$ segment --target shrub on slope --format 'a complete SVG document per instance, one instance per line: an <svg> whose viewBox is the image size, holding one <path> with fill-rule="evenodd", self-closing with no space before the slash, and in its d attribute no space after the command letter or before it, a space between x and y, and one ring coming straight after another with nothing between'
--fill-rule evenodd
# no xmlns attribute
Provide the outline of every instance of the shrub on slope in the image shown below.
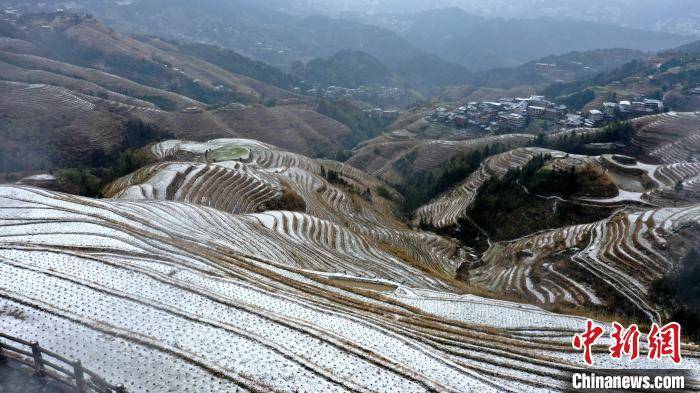
<svg viewBox="0 0 700 393"><path fill-rule="evenodd" d="M611 209L571 202L561 199L579 195L597 194L605 197L617 194L617 187L591 166L580 168L561 169L549 166L545 166L552 157L540 154L520 170L510 170L503 178L491 177L481 186L473 203L467 211L468 218L463 218L460 222L461 227L469 227L472 220L487 232L493 240L511 239L544 229L595 221L607 217L612 211Z"/></svg>
<svg viewBox="0 0 700 393"><path fill-rule="evenodd" d="M656 281L652 284L650 293L652 298L666 309L668 320L680 323L686 335L696 340L700 338L700 249L693 247L681 261L680 266L667 276Z"/></svg>

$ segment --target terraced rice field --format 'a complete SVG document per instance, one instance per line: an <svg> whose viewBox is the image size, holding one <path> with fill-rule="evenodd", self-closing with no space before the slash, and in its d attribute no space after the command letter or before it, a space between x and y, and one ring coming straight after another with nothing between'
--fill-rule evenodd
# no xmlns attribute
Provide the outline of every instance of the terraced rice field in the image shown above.
<svg viewBox="0 0 700 393"><path fill-rule="evenodd" d="M485 264L470 271L471 282L499 292L515 292L541 304L601 305L600 292L613 292L625 299L651 320L659 320L658 310L649 301L647 296L649 283L666 275L673 267L667 248L673 238L679 236L679 231L689 225L700 225L700 204L689 207L654 209L619 213L608 219L591 224L579 225L541 232L513 241L494 244L482 257ZM571 276L572 270L592 278L595 285L585 284Z"/></svg>
<svg viewBox="0 0 700 393"><path fill-rule="evenodd" d="M676 186L678 182L681 182L686 189L698 190L698 177L700 177L700 162L680 162L682 163L677 163L659 166L653 174L654 178L668 188L672 188Z"/></svg>
<svg viewBox="0 0 700 393"><path fill-rule="evenodd" d="M60 87L41 84L33 84L29 85L20 83L0 81L0 112L8 114L11 113L20 113L24 112L31 113L35 116L76 116L82 113L92 111L95 107L94 103L86 96L82 96Z"/></svg>
<svg viewBox="0 0 700 393"><path fill-rule="evenodd" d="M187 141L173 140L159 143L151 147L151 151L158 159L169 159L183 153L188 153L203 157L207 150L214 151L217 149L247 149L249 153L248 157L242 161L251 164L256 165L262 168L295 167L316 173L320 173L320 165L317 161L302 155L281 150L269 144L249 139L225 138L208 141L203 143Z"/></svg>
<svg viewBox="0 0 700 393"><path fill-rule="evenodd" d="M631 177L639 179L647 178L651 183L648 188L641 189L636 192L627 192L628 200L643 202L649 205L658 207L688 205L700 201L700 162L680 162L669 164L648 164L637 162L633 164L624 164L617 161L613 156L605 155L596 158L611 174L618 173L623 177ZM617 184L621 189L621 195L625 192L626 184ZM622 195L617 198L620 202L626 198Z"/></svg>
<svg viewBox="0 0 700 393"><path fill-rule="evenodd" d="M700 115L696 113L669 112L663 114L646 117L635 121L639 129L632 142L642 148L647 155L662 163L670 164L679 162L696 161L700 156Z"/></svg>
<svg viewBox="0 0 700 393"><path fill-rule="evenodd" d="M472 202L480 186L492 176L501 176L509 170L522 167L537 154L551 154L556 158L571 157L591 163L612 174L619 172L623 176L631 176L641 181L645 176L653 183L650 189L630 190L625 182L616 182L620 190L618 197L603 199L584 198L583 202L620 205L626 203L635 203L642 205L662 207L669 206L689 205L700 200L700 163L693 161L689 162L684 160L659 165L655 164L645 164L638 162L629 165L618 162L611 156L607 155L598 157L576 156L550 150L534 148L521 148L493 156L483 162L479 169L470 175L463 183L415 211L415 224L423 222L438 228L444 228L455 224ZM656 124L666 124L663 119L686 119L689 115L672 114L650 116L642 119L649 123L644 130L648 130ZM679 182L684 193L676 192ZM680 144L675 143L665 146L669 149ZM639 182L639 188L643 187Z"/></svg>
<svg viewBox="0 0 700 393"><path fill-rule="evenodd" d="M562 388L567 381L564 371L580 366L580 356L565 339L581 322L579 318L554 315L533 307L419 289L421 285L398 286L392 294L329 285L326 277L291 265L267 250L255 231L288 232L303 239L316 238L315 249L331 243L323 229L310 236L301 213L273 213L239 216L192 204L152 201L93 200L29 188L0 186L0 310L0 327L9 334L41 342L48 349L79 359L110 381L124 382L130 391L165 391L218 392L247 391L408 391L545 391ZM684 347L683 369L700 370L700 354L694 347ZM334 241L353 244L357 253L363 252L351 235L337 227ZM603 367L624 367L600 352L597 357ZM660 366L641 359L638 367ZM484 322L469 320L480 312ZM285 216L298 224L284 224ZM492 314L499 314L498 320L488 321ZM276 241L269 247L282 248Z"/></svg>
<svg viewBox="0 0 700 393"><path fill-rule="evenodd" d="M402 183L413 174L423 171L431 171L446 163L458 154L481 149L485 147L499 145L505 148L515 148L526 145L534 139L533 135L523 134L507 134L467 140L454 141L450 140L421 140L390 142L369 143L361 148L349 159L347 163L389 183L396 184Z"/></svg>
<svg viewBox="0 0 700 393"><path fill-rule="evenodd" d="M536 148L520 148L492 156L484 161L478 170L471 174L463 183L424 206L416 210L416 223L423 222L431 225L437 228L441 228L456 224L457 220L462 217L465 211L472 201L481 185L493 176L503 176L508 170L521 168L528 163L531 159L540 154L550 154L563 157L564 153L546 149Z"/></svg>
<svg viewBox="0 0 700 393"><path fill-rule="evenodd" d="M105 196L131 200L166 200L187 202L210 207L232 213L252 213L264 210L267 204L280 197L282 193L281 186L274 177L239 162L232 162L215 165L188 163L169 163L150 165L111 184L105 191Z"/></svg>
<svg viewBox="0 0 700 393"><path fill-rule="evenodd" d="M328 181L321 175L321 167L338 172L350 184L359 189L371 188L381 183L353 167L330 161L317 161L250 140L224 139L203 143L171 141L155 145L152 150L160 158L176 157L185 152L200 160L204 152L223 148L242 147L250 152L245 163L234 161L204 164L162 163L144 170L154 176L145 181L139 172L114 184L119 199L134 193L140 199L184 201L235 213L255 213L264 207L260 194L272 199L283 182L304 200L307 213L269 212L253 215L258 223L284 237L273 241L287 244L293 252L265 254L266 258L287 260L293 266L305 269L406 283L419 287L445 290L451 287L450 280L463 261L475 259L470 250L462 248L452 241L431 233L410 231L393 218L379 199L367 201ZM601 222L540 232L512 242L495 244L482 257L483 265L468 272L471 283L499 293L517 294L537 303L601 307L608 301L600 293L612 290L655 320L659 315L646 299L647 284L671 270L668 255L662 251L665 237L674 236L674 230L655 217L658 213L641 212L617 215ZM511 169L522 167L538 154L550 154L559 160L577 159L605 166L612 171L644 173L657 184L655 190L639 195L648 202L662 191L672 189L680 179L692 189L699 167L693 163L663 165L635 164L625 165L608 156L598 157L570 156L560 152L536 148L521 148L491 157L461 185L432 203L418 210L417 220L423 220L439 227L454 224L471 202L480 185L491 176L501 176ZM215 202L232 199L218 196L228 188L239 191L238 201L246 205L232 210ZM189 165L207 169L213 173L205 176L176 174L166 169L172 166L182 169ZM228 171L240 172L239 179L247 176L256 180L253 187L244 188L227 179L233 175L216 175ZM571 268L579 275L598 274L601 278L599 286L591 286L570 273ZM566 253L567 264L555 263L557 253ZM427 279L416 270L431 271L435 279ZM619 202L624 202L629 192L620 190ZM685 224L698 221L691 217L683 220ZM188 177L199 180L189 186Z"/></svg>
<svg viewBox="0 0 700 393"><path fill-rule="evenodd" d="M256 141L241 139L220 139L202 143L179 141L167 141L153 146L151 152L160 159L189 157L193 162L164 162L144 168L115 182L107 188L106 195L119 199L134 200L166 200L188 202L236 214L262 212L282 198L282 187L289 187L289 191L304 201L306 215L267 212L259 216L262 224L296 241L290 247L296 253L305 255L300 249L313 254L316 246L310 246L322 237L329 251L338 246L343 257L336 256L321 264L318 256L304 260L289 253L280 256L300 267L334 273L350 273L360 276L374 276L399 282L418 281L433 288L450 288L449 283L467 252L454 241L426 232L416 232L409 229L393 216L390 203L378 195L376 190L381 184L378 180L350 166L327 160L316 160L282 150ZM201 162L216 149L239 149L245 149L248 153L244 159L205 164ZM335 171L349 186L334 185L321 175L323 171ZM348 248L344 239L351 234L352 241L362 245L359 250ZM357 191L374 190L371 197L362 197ZM421 271L431 272L440 279L425 278Z"/></svg>
<svg viewBox="0 0 700 393"><path fill-rule="evenodd" d="M641 129L634 143L648 143L642 147L652 152L643 160L652 161L654 154L671 154L659 164L642 163L632 158L607 155L598 157L576 156L540 149L522 148L494 156L484 161L479 169L468 177L462 184L416 211L415 224L422 222L441 228L454 225L469 207L479 188L488 178L505 174L509 169L522 167L537 154L548 153L558 159L551 165L571 165L571 158L598 166L619 188L619 196L607 199L579 198L580 203L618 206L621 210L608 219L593 223L541 231L512 241L493 243L480 258L472 259L466 274L470 283L494 292L521 297L537 304L579 306L603 308L615 298L620 298L651 320L660 320L659 312L648 298L648 290L651 283L669 273L678 257L668 250L668 244L683 235L683 230L699 224L700 180L700 165L690 157L678 155L680 150L694 149L692 142L695 124L700 124L695 114L668 113L634 120ZM673 139L684 135L690 138L679 144Z"/></svg>

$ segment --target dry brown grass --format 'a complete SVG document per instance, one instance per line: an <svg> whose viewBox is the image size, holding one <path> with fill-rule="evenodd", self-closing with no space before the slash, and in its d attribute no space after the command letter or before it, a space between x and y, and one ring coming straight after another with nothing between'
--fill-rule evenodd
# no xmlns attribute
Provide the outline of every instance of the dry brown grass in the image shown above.
<svg viewBox="0 0 700 393"><path fill-rule="evenodd" d="M463 294L469 294L499 300L507 301L524 304L530 304L527 300L520 295L515 293L510 293L494 292L459 279L454 275L450 275L444 272L431 269L427 267L421 262L417 260L407 253L404 249L385 243L379 243L379 247L383 250L387 252L411 266L420 270L427 275L438 279L449 285L456 293Z"/></svg>
<svg viewBox="0 0 700 393"><path fill-rule="evenodd" d="M577 171L577 179L580 186L579 194L603 198L610 197L615 197L618 193L618 188L611 179L604 171L601 167L592 163L588 163Z"/></svg>
<svg viewBox="0 0 700 393"><path fill-rule="evenodd" d="M267 210L281 210L302 212L306 212L306 203L302 197L292 189L287 183L282 184L282 195L278 198L269 202L267 205Z"/></svg>

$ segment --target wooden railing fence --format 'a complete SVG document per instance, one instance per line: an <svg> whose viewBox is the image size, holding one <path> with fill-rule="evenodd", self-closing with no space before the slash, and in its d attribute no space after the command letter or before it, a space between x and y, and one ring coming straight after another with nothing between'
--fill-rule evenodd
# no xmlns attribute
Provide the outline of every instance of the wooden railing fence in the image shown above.
<svg viewBox="0 0 700 393"><path fill-rule="evenodd" d="M98 375L87 368L83 367L80 360L71 360L41 347L37 342L31 342L15 337L0 332L0 362L8 358L33 368L37 377L51 377L59 382L70 385L79 393L128 393L123 385L111 385Z"/></svg>

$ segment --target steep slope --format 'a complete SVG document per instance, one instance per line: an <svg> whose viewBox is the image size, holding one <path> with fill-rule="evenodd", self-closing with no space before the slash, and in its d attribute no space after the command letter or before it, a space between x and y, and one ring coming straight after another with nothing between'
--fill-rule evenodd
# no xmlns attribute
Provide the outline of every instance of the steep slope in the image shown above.
<svg viewBox="0 0 700 393"><path fill-rule="evenodd" d="M618 213L606 221L542 232L513 241L493 245L482 257L483 264L469 271L470 282L499 291L514 291L543 304L554 303L574 305L603 306L636 311L653 320L659 320L659 310L648 298L649 285L667 274L674 268L673 260L683 251L676 248L673 253L668 250L668 245L684 238L689 240L691 244L696 241L700 222L700 209L698 205L685 208L669 208Z"/></svg>
<svg viewBox="0 0 700 393"><path fill-rule="evenodd" d="M700 154L700 116L697 112L690 113L671 112L641 119L636 121L637 131L633 139L634 146L641 149L641 153L658 162L669 163L692 161L696 161Z"/></svg>
<svg viewBox="0 0 700 393"><path fill-rule="evenodd" d="M343 146L340 141L351 132L346 126L318 113L306 98L228 70L194 56L195 49L150 38L137 39L113 31L91 18L60 12L48 14L29 14L16 21L2 21L4 36L13 44L4 46L0 52L2 114L7 120L2 123L3 143L1 156L5 171L18 171L85 164L95 154L107 155L132 146L127 139L129 121L141 121L153 130L145 142L161 139L166 135L203 140L219 137L246 136L274 142L288 149L314 156L330 156ZM237 58L245 73L265 72L266 68ZM222 63L221 58L200 47L198 51ZM39 152L51 162L21 158L37 156ZM279 78L279 73L270 72L270 78ZM223 52L224 61L233 55ZM45 105L55 100L57 105ZM231 69L237 62L226 65ZM80 140L90 143L75 143Z"/></svg>
<svg viewBox="0 0 700 393"><path fill-rule="evenodd" d="M622 204L626 202L642 202L652 206L673 206L684 199L693 201L696 197L693 193L699 172L694 162L698 151L700 119L696 113L671 112L637 118L630 121L635 130L630 145L625 149L642 158L639 163L633 158L627 158L633 162L627 164L617 161L613 156L590 157L570 155L562 152L536 148L517 149L493 156L485 160L479 169L454 188L417 210L415 217L416 223L421 222L440 228L446 227L456 224L459 217L463 216L481 185L492 176L502 176L510 169L520 168L537 154L551 154L555 158L577 157L587 162L591 162L605 171L621 190L619 196L605 200L588 200L587 202ZM599 128L588 128L564 131L550 135L547 139L552 141L572 133L579 135L592 135L602 133L606 130ZM674 190L680 181L687 190L685 197Z"/></svg>
<svg viewBox="0 0 700 393"><path fill-rule="evenodd" d="M212 207L222 211L237 213L256 213L271 209L300 210L311 216L294 213L266 213L258 216L263 224L296 242L300 241L321 242L332 248L337 247L350 255L359 252L366 254L367 265L359 265L351 260L322 266L310 265L312 259L290 258L305 267L335 273L352 272L357 276L372 275L398 281L424 280L415 268L443 281L432 280L437 287L445 288L451 286L455 272L468 250L461 249L455 242L427 232L412 232L393 215L393 203L382 196L381 189L397 198L396 191L390 190L379 181L354 168L334 161L316 160L278 149L270 145L251 140L239 139L220 139L202 143L179 141L167 141L152 146L151 151L160 160L189 160L190 162L164 162L147 167L116 181L106 189L105 195L128 200L166 200L181 201ZM412 273L392 273L389 277L373 266L369 254L379 260L383 258L390 264L404 265ZM299 249L315 252L313 247L298 245ZM358 244L362 251L353 251Z"/></svg>
<svg viewBox="0 0 700 393"><path fill-rule="evenodd" d="M418 87L429 88L436 84L442 85L465 82L468 73L464 67L449 62L414 45L391 30L349 20L315 14L301 15L285 11L286 3L255 2L247 0L205 0L195 4L187 1L139 0L126 3L108 1L86 0L77 4L67 3L68 9L85 10L108 22L110 26L124 31L192 42L206 42L234 50L248 56L276 66L285 67L296 61L308 61L315 58L327 58L342 50L362 51L368 53ZM29 2L33 9L55 9L55 5L50 2Z"/></svg>
<svg viewBox="0 0 700 393"><path fill-rule="evenodd" d="M71 162L82 161L89 161L93 152L110 151L116 146L126 144L126 126L127 120L112 113L105 106L99 105L100 99L80 94L64 88L42 84L30 84L0 81L0 111L4 120L0 123L0 162L2 171L39 170ZM165 138L165 132L154 130L152 138ZM147 106L143 110L151 110Z"/></svg>
<svg viewBox="0 0 700 393"><path fill-rule="evenodd" d="M527 145L533 141L534 136L526 134L508 134L465 140L432 140L424 139L398 140L387 135L367 141L360 148L355 150L347 163L353 166L392 184L401 184L417 173L436 169L458 154L481 149L487 146L491 147L498 146L504 149Z"/></svg>
<svg viewBox="0 0 700 393"><path fill-rule="evenodd" d="M416 223L424 223L439 228L456 224L458 218L464 214L481 186L488 179L493 176L501 176L512 169L521 168L537 155L544 154L554 154L562 156L566 154L545 149L533 148L521 148L496 155L486 159L481 165L477 171L473 173L462 183L449 192L439 197L434 201L417 209L415 216Z"/></svg>
<svg viewBox="0 0 700 393"><path fill-rule="evenodd" d="M283 194L281 184L271 176L236 162L229 166L191 163L163 162L142 168L136 172L109 185L104 192L105 197L113 197L125 199L164 200L180 201L213 207L218 210L234 213L246 213L264 211L267 205L279 201Z"/></svg>
<svg viewBox="0 0 700 393"><path fill-rule="evenodd" d="M461 277L471 284L500 293L517 294L530 301L555 307L583 307L625 314L636 314L657 321L663 313L650 297L650 285L674 271L681 258L698 242L700 192L697 185L700 174L700 165L695 161L696 147L694 143L699 122L696 113L669 113L644 117L632 121L635 132L626 150L634 153L635 157L612 154L597 156L574 155L545 149L521 148L490 157L461 184L415 212L416 222L449 231L460 230L460 219L472 214L470 210L489 179L501 178L510 170L524 167L537 155L546 154L552 157L546 165L575 175L581 167L595 168L590 174L604 178L600 184L614 184L618 196L602 197L572 195L568 197L530 192L522 182L517 185L528 195L544 202L556 213L567 204L575 203L597 209L615 209L614 213L607 219L583 219L575 225L538 227L550 211L540 211L528 234L513 240L496 242L489 238L486 251L477 259L463 264L458 271ZM578 134L592 134L604 132L600 129L582 129L573 131ZM522 225L511 211L504 210L511 215L512 225ZM490 211L492 221L501 216L500 211ZM483 235L490 236L483 228L477 227ZM474 217L468 220L475 226Z"/></svg>

